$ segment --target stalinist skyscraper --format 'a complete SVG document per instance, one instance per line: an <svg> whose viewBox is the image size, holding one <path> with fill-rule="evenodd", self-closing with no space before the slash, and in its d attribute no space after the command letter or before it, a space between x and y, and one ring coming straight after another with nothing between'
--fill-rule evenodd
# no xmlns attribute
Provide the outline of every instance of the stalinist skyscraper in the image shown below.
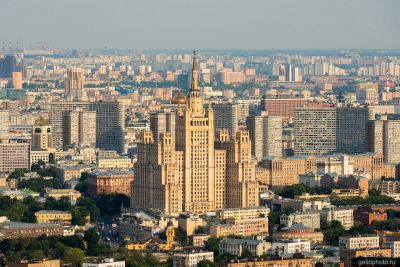
<svg viewBox="0 0 400 267"><path fill-rule="evenodd" d="M251 146L247 131L238 133L238 137L231 141L228 135L224 135L215 142L214 131L214 115L210 105L205 105L201 96L198 86L196 55L194 51L191 88L185 107L178 107L175 117L175 141L170 132L159 133L155 135L151 132L144 132L142 136L142 142L138 144L138 160L135 167L135 179L132 187L131 206L136 209L156 209L168 214L174 214L182 212L190 212L201 214L209 211L226 207L245 207L258 205L258 185L255 179L255 163L251 159ZM227 156L227 152L234 155ZM231 193L234 198L229 198ZM159 140L154 140L155 136Z"/></svg>

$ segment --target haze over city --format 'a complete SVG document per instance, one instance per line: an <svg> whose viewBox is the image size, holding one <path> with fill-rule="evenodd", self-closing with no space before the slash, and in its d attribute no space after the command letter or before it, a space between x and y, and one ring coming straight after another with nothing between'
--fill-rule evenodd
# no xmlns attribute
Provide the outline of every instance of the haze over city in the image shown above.
<svg viewBox="0 0 400 267"><path fill-rule="evenodd" d="M117 0L73 0L65 1L43 0L38 1L24 0L1 0L0 5L1 14L0 21L0 34L2 42L16 42L25 47L35 47L37 43L43 44L48 43L51 48L107 48L160 49L323 49L365 48L388 49L400 48L400 36L398 28L398 12L400 8L400 2L396 0L330 0L326 1L310 0L284 0L280 1L258 0L243 1L233 0L207 0L199 1L173 0L161 1L157 0L143 1Z"/></svg>

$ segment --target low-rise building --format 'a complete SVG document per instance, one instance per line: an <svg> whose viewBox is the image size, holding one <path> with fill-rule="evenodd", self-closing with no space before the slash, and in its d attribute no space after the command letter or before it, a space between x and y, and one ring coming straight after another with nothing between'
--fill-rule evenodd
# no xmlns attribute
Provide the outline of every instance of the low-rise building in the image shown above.
<svg viewBox="0 0 400 267"><path fill-rule="evenodd" d="M274 260L262 261L264 260L252 261L245 261L231 262L227 263L226 267L277 267L275 266L284 267L290 267L294 266L299 267L314 267L315 265L315 260L311 258L306 258L302 259L292 259Z"/></svg>
<svg viewBox="0 0 400 267"><path fill-rule="evenodd" d="M18 263L11 262L7 262L6 265L6 266L11 267L60 267L60 261L59 259L51 260L43 259L45 260L26 261L22 261Z"/></svg>
<svg viewBox="0 0 400 267"><path fill-rule="evenodd" d="M267 253L271 248L271 244L263 240L262 241L258 240L250 239L239 239L225 238L219 242L219 255L229 254L232 255L241 256L244 251L250 252L254 256L260 256Z"/></svg>
<svg viewBox="0 0 400 267"><path fill-rule="evenodd" d="M372 180L369 185L369 189L372 190L374 189L382 193L400 193L400 181L382 180Z"/></svg>
<svg viewBox="0 0 400 267"><path fill-rule="evenodd" d="M399 258L400 256L400 240L391 240L386 242L386 247L391 249L391 257L395 258Z"/></svg>
<svg viewBox="0 0 400 267"><path fill-rule="evenodd" d="M280 256L287 254L302 253L311 251L311 245L310 241L302 241L298 239L294 240L292 240L276 242L273 242L272 245L271 255Z"/></svg>
<svg viewBox="0 0 400 267"><path fill-rule="evenodd" d="M210 237L210 235L204 234L196 234L189 237L191 244L194 247L204 247L205 243Z"/></svg>
<svg viewBox="0 0 400 267"><path fill-rule="evenodd" d="M379 257L377 258L386 257L391 257L391 249L389 248L376 248L372 249L340 249L340 258L342 262L343 260L344 266L345 267L349 267L354 266L352 263L352 259L359 257Z"/></svg>
<svg viewBox="0 0 400 267"><path fill-rule="evenodd" d="M185 231L188 236L192 236L195 232L196 229L205 225L205 223L202 218L197 215L193 214L180 214L180 215L178 218L178 224L180 228L184 231Z"/></svg>
<svg viewBox="0 0 400 267"><path fill-rule="evenodd" d="M46 198L51 197L56 198L54 199L58 200L62 197L68 197L71 203L73 204L81 197L81 193L80 192L73 189L51 189L45 193L45 196Z"/></svg>
<svg viewBox="0 0 400 267"><path fill-rule="evenodd" d="M50 210L41 210L36 212L35 211L35 215L38 223L56 223L64 225L70 225L72 220L72 212L70 211Z"/></svg>
<svg viewBox="0 0 400 267"><path fill-rule="evenodd" d="M362 224L365 225L370 225L375 221L386 221L387 219L387 213L385 212L378 212L360 211L356 211L354 218Z"/></svg>
<svg viewBox="0 0 400 267"><path fill-rule="evenodd" d="M26 223L10 221L7 221L0 223L0 239L5 239L25 237L37 237L43 234L50 236L54 235L57 236L63 236L64 232L64 226L55 224Z"/></svg>
<svg viewBox="0 0 400 267"><path fill-rule="evenodd" d="M339 246L340 248L351 249L364 249L379 248L379 236L342 236L344 237L339 237Z"/></svg>
<svg viewBox="0 0 400 267"><path fill-rule="evenodd" d="M107 258L103 260L98 262L93 262L87 263L89 262L82 263L82 267L125 267L125 261L114 261L114 259L112 258Z"/></svg>
<svg viewBox="0 0 400 267"><path fill-rule="evenodd" d="M354 221L353 208L341 208L333 207L331 208L326 208L322 210L321 215L321 221L327 223L329 223L334 220L339 221L346 230L350 229L354 225Z"/></svg>
<svg viewBox="0 0 400 267"><path fill-rule="evenodd" d="M205 252L199 251L201 252L187 252L175 253L173 256L173 267L197 267L197 265L200 261L204 260L208 260L212 262L214 262L214 253L212 252Z"/></svg>
<svg viewBox="0 0 400 267"><path fill-rule="evenodd" d="M226 224L214 224L210 226L210 235L213 237L225 237L231 235L238 235L246 237L253 236L263 236L268 234L268 218L255 218L251 219L246 219L242 220L228 219L226 220Z"/></svg>
<svg viewBox="0 0 400 267"><path fill-rule="evenodd" d="M114 156L112 157L97 157L96 163L96 167L99 169L128 169L133 167L132 159L131 159L127 157L118 156Z"/></svg>
<svg viewBox="0 0 400 267"><path fill-rule="evenodd" d="M247 208L231 208L221 209L216 211L216 217L220 220L225 220L229 218L240 219L247 219L263 217L268 217L269 212L269 208L267 207L249 207Z"/></svg>
<svg viewBox="0 0 400 267"><path fill-rule="evenodd" d="M320 228L320 213L318 212L309 211L307 212L298 212L292 213L288 215L284 214L281 215L280 219L280 223L290 227L291 226L297 224L301 224L311 228L318 229Z"/></svg>
<svg viewBox="0 0 400 267"><path fill-rule="evenodd" d="M280 230L273 233L273 238L274 242L280 241L284 241L298 239L302 240L309 241L312 243L321 243L323 240L323 234L324 233L315 231L313 228L308 227L301 224L295 224L295 225L288 227L286 227Z"/></svg>
<svg viewBox="0 0 400 267"><path fill-rule="evenodd" d="M129 196L131 192L131 183L133 182L134 176L133 170L125 169L110 169L102 170L98 169L96 171L89 173L87 182L88 184L88 194L93 197L95 197L101 194L105 194L120 193Z"/></svg>

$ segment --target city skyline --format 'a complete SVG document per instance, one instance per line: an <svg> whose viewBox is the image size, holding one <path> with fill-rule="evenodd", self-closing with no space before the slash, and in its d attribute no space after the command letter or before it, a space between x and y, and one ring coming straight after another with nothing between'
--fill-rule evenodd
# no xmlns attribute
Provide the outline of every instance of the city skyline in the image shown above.
<svg viewBox="0 0 400 267"><path fill-rule="evenodd" d="M400 49L400 37L396 31L396 12L400 6L398 1L326 1L261 1L255 0L250 3L235 1L209 1L195 2L178 0L160 1L155 5L154 1L142 2L134 2L119 0L111 2L87 0L83 2L75 0L54 2L47 0L33 2L32 1L1 1L0 8L7 11L0 19L0 36L2 36L2 46L7 46L10 42L25 47L34 47L38 44L47 44L53 48L175 49L189 49L193 47L201 50L214 49L241 49L252 50L287 49Z"/></svg>

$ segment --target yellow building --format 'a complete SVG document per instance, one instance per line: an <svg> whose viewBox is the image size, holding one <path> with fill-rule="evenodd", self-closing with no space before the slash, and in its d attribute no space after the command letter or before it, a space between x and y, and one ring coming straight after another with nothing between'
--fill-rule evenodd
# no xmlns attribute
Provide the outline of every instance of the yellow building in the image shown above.
<svg viewBox="0 0 400 267"><path fill-rule="evenodd" d="M58 223L64 225L70 225L72 220L72 213L69 211L49 210L39 210L41 211L35 212L35 215L38 223Z"/></svg>
<svg viewBox="0 0 400 267"><path fill-rule="evenodd" d="M8 262L7 261L6 266L11 267L60 267L60 260L56 259L58 260L48 260L34 261L28 262L14 263Z"/></svg>
<svg viewBox="0 0 400 267"><path fill-rule="evenodd" d="M367 154L354 155L350 156L353 161L353 165L354 171L360 173L364 173L370 176L369 179L381 179L382 176L389 177L396 177L396 165L392 164L385 164L384 157L382 154L374 153L365 153Z"/></svg>
<svg viewBox="0 0 400 267"><path fill-rule="evenodd" d="M53 189L45 193L45 197L52 197L58 200L62 197L68 197L71 202L74 203L81 197L81 193L80 192L73 189Z"/></svg>
<svg viewBox="0 0 400 267"><path fill-rule="evenodd" d="M132 168L133 166L132 160L130 158L124 157L114 157L112 158L97 158L96 163L97 168L103 169L107 169L118 168L125 169Z"/></svg>
<svg viewBox="0 0 400 267"><path fill-rule="evenodd" d="M314 259L308 258L304 259L289 259L279 260L261 261L257 261L249 262L251 261L235 262L231 262L227 264L227 267L277 267L275 266L284 267L290 267L294 266L299 267L314 267L315 263Z"/></svg>
<svg viewBox="0 0 400 267"><path fill-rule="evenodd" d="M179 106L184 103L179 102L175 117L175 135L169 132L162 132L158 134L158 140L154 140L154 135L150 132L143 132L141 141L138 145L138 159L135 168L135 178L132 186L131 201L131 207L137 209L156 209L168 214L178 214L182 212L190 212L199 214L227 207L245 207L258 206L259 202L258 192L259 188L255 175L255 163L251 159L251 142L247 132L239 132L233 140L229 140L229 134L222 133L217 140L218 146L214 142L214 113L210 105L206 109L197 82L197 67L196 58L194 53L191 87L190 92L184 107Z"/></svg>
<svg viewBox="0 0 400 267"><path fill-rule="evenodd" d="M264 158L261 163L261 167L265 168L267 171L267 179L271 187L279 187L288 185L299 184L299 175L312 172L316 172L317 168L316 163L316 158L312 156L308 157L302 156L297 156L286 158L276 157Z"/></svg>
<svg viewBox="0 0 400 267"><path fill-rule="evenodd" d="M246 237L252 236L267 235L268 233L268 218L255 218L251 219L240 219L242 220L228 219L226 220L227 224L215 224L211 225L209 230L210 232L210 236L215 237L224 237L232 235L238 235Z"/></svg>
<svg viewBox="0 0 400 267"><path fill-rule="evenodd" d="M148 238L145 242L141 243L132 243L125 245L126 249L131 250L144 250L148 247L152 247L154 246L161 250L166 251L172 250L175 246L174 242L175 234L175 229L170 222L165 231L165 233L167 241L165 242L158 238L154 236Z"/></svg>
<svg viewBox="0 0 400 267"><path fill-rule="evenodd" d="M216 217L220 220L225 220L229 218L240 219L246 219L264 217L268 217L270 210L268 207L264 207L260 206L260 207L238 208L233 208L221 209L216 211Z"/></svg>
<svg viewBox="0 0 400 267"><path fill-rule="evenodd" d="M340 249L340 259L344 262L344 266L347 267L353 266L352 263L352 259L359 257L392 257L391 250L391 248L378 248L374 249L364 249L360 250L348 249Z"/></svg>

